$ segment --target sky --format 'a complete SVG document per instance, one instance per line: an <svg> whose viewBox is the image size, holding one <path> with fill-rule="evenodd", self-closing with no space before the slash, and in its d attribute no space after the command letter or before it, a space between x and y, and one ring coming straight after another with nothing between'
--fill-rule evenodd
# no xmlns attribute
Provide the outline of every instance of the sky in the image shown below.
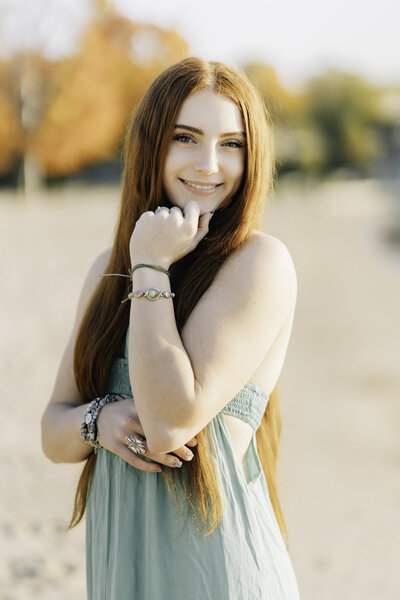
<svg viewBox="0 0 400 600"><path fill-rule="evenodd" d="M308 78L328 68L336 68L357 73L379 83L400 83L400 0L338 0L327 2L320 0L195 0L113 0L113 4L120 13L138 22L154 24L166 29L175 29L188 43L192 54L229 63L240 67L251 61L262 61L274 67L283 83L294 88L299 87ZM92 12L95 0L0 0L0 36L4 52L15 47L41 45L48 55L55 58L72 52L79 40Z"/></svg>

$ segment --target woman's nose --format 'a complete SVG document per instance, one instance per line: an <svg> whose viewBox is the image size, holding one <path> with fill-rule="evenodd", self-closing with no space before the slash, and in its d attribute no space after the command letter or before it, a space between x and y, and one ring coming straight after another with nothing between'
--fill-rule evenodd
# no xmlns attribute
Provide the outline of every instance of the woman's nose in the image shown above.
<svg viewBox="0 0 400 600"><path fill-rule="evenodd" d="M217 152L215 147L204 147L199 154L195 163L194 167L196 171L205 173L210 174L218 172L219 169L218 162Z"/></svg>

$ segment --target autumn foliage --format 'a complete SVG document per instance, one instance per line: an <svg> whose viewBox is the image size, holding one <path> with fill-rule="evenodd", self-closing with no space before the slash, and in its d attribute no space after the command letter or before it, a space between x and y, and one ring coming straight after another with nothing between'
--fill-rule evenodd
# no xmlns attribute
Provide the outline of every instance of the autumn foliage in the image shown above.
<svg viewBox="0 0 400 600"><path fill-rule="evenodd" d="M189 54L187 44L178 34L150 25L140 25L114 14L99 15L88 29L77 54L58 62L50 62L37 55L19 56L9 63L0 65L0 173L7 171L18 156L28 153L36 157L43 173L49 177L71 174L90 164L118 156L118 149L129 116L151 81L165 68Z"/></svg>
<svg viewBox="0 0 400 600"><path fill-rule="evenodd" d="M15 83L13 73L12 64L5 62L0 62L0 174L5 173L12 169L14 161L23 151L23 138L19 120L17 107L15 101Z"/></svg>

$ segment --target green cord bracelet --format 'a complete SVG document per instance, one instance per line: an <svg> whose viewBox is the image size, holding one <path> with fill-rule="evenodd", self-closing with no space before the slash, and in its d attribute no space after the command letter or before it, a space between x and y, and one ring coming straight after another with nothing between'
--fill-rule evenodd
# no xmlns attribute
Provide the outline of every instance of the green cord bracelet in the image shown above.
<svg viewBox="0 0 400 600"><path fill-rule="evenodd" d="M161 266L157 265L141 263L137 264L129 269L129 276L132 282L133 272L137 269L143 267L147 267L155 269L165 273L166 274L170 277L170 274L168 270Z"/></svg>

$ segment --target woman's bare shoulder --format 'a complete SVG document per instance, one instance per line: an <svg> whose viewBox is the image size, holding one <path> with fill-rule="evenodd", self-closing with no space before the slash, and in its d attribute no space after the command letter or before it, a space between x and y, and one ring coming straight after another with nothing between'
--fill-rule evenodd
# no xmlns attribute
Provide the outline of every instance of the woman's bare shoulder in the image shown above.
<svg viewBox="0 0 400 600"><path fill-rule="evenodd" d="M286 245L278 238L270 234L257 230L253 230L252 235L249 240L248 245L255 248L260 252L264 251L270 254L273 252L277 253L281 253L282 257L286 256L287 260L291 258L289 251Z"/></svg>
<svg viewBox="0 0 400 600"><path fill-rule="evenodd" d="M213 296L216 300L219 294L225 295L227 294L243 302L243 310L247 309L247 303L253 303L255 293L263 298L267 293L270 298L273 291L283 308L287 306L287 312L293 310L297 296L297 276L292 258L285 244L277 238L269 234L254 230L252 235L243 246L231 254L219 273L212 288L216 292Z"/></svg>
<svg viewBox="0 0 400 600"><path fill-rule="evenodd" d="M235 271L242 271L244 275L247 279L250 273L257 274L257 278L267 278L270 284L271 278L278 277L280 280L283 276L294 283L296 282L296 274L294 264L290 253L286 245L281 240L274 236L254 229L251 236L248 240L238 251L233 254L232 258L235 264Z"/></svg>

